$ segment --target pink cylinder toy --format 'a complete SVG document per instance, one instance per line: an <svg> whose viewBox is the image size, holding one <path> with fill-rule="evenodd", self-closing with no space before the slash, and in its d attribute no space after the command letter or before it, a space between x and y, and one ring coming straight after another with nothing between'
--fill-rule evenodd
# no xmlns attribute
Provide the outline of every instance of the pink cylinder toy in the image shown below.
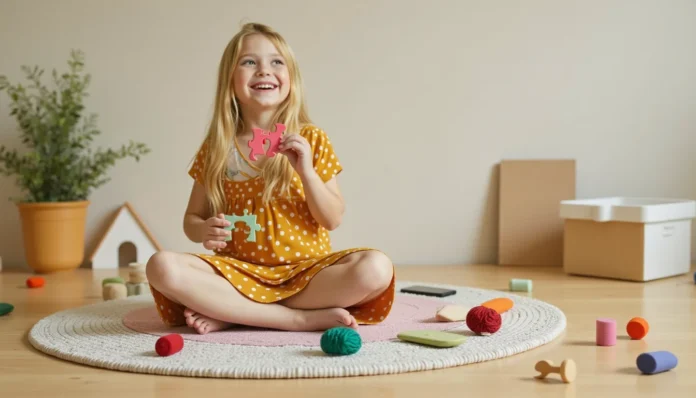
<svg viewBox="0 0 696 398"><path fill-rule="evenodd" d="M600 318L596 320L596 344L599 346L614 346L616 343L616 322L614 319L606 318Z"/></svg>

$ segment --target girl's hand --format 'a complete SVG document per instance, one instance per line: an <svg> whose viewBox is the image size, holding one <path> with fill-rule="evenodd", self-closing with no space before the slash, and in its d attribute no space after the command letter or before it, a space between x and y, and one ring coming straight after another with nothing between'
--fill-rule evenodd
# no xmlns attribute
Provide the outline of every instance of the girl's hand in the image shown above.
<svg viewBox="0 0 696 398"><path fill-rule="evenodd" d="M224 227L232 225L230 224L232 223L224 218L224 214L221 213L216 216L211 217L205 221L203 235L203 246L209 250L226 248L227 244L225 241L227 237L231 236L231 231L225 230Z"/></svg>
<svg viewBox="0 0 696 398"><path fill-rule="evenodd" d="M307 140L302 136L298 134L286 134L281 137L279 148L280 153L281 153L288 157L291 165L300 176L303 177L309 174L313 169L311 146Z"/></svg>

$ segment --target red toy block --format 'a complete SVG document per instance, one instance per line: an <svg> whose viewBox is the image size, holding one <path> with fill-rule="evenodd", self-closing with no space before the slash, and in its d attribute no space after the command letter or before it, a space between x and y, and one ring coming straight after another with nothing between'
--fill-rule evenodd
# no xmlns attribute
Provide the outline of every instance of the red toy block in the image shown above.
<svg viewBox="0 0 696 398"><path fill-rule="evenodd" d="M158 339L155 345L155 349L159 356L169 356L178 353L183 348L184 342L183 337L179 334L174 333L167 335L163 336Z"/></svg>
<svg viewBox="0 0 696 398"><path fill-rule="evenodd" d="M26 283L27 287L32 288L39 288L44 286L45 282L45 280L41 277L37 276L35 277L31 277L26 280Z"/></svg>

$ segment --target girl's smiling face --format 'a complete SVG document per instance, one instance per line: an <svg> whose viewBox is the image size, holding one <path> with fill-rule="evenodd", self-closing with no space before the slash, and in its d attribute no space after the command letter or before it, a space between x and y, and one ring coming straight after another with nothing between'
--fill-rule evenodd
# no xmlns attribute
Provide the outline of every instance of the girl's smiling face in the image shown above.
<svg viewBox="0 0 696 398"><path fill-rule="evenodd" d="M234 93L239 103L245 108L261 110L276 108L288 97L290 86L289 72L285 60L271 41L261 34L254 34L246 37L243 41L238 62L233 73L233 81Z"/></svg>

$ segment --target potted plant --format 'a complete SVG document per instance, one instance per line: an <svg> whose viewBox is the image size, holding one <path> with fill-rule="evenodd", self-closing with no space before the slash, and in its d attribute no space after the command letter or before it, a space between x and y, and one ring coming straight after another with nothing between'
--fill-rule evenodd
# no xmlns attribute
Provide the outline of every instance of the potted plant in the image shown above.
<svg viewBox="0 0 696 398"><path fill-rule="evenodd" d="M25 194L22 198L9 198L17 204L20 216L25 253L28 265L38 274L78 268L84 260L84 244L86 217L91 192L109 181L106 172L117 160L129 157L139 161L141 156L151 151L145 144L131 141L117 150L99 148L94 152L90 147L95 136L101 134L96 125L97 114L85 115L84 99L88 96L87 89L90 82L90 74L84 74L84 57L81 51L73 50L68 61L69 71L61 74L54 69L52 75L54 87L48 89L41 80L44 70L37 67L21 66L29 83L12 85L6 76L0 74L0 91L6 91L10 99L10 114L18 121L22 144L26 147L26 151L11 150L0 144L0 173L7 176L15 176L17 184Z"/></svg>

